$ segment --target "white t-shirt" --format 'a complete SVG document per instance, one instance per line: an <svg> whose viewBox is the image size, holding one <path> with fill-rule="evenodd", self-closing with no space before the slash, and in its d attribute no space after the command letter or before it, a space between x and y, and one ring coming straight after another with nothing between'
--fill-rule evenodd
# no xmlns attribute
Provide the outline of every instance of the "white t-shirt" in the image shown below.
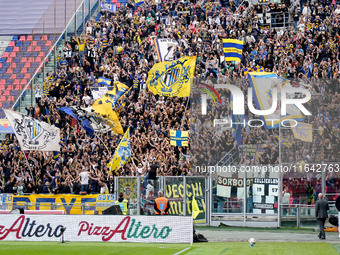
<svg viewBox="0 0 340 255"><path fill-rule="evenodd" d="M146 190L146 197L147 199L153 195L154 191L154 187L150 184L148 184Z"/></svg>
<svg viewBox="0 0 340 255"><path fill-rule="evenodd" d="M89 178L88 177L88 173L86 170L85 172L81 172L79 175L81 180L81 185L88 185Z"/></svg>

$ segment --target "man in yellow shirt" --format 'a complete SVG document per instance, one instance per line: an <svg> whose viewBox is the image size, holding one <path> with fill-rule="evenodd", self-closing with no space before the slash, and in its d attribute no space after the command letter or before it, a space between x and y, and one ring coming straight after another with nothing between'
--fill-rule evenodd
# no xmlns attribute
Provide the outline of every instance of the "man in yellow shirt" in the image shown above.
<svg viewBox="0 0 340 255"><path fill-rule="evenodd" d="M79 56L80 66L82 66L82 59L84 55L85 48L86 42L86 37L84 33L84 39L80 39L80 42L78 37L76 40L76 41L78 45Z"/></svg>

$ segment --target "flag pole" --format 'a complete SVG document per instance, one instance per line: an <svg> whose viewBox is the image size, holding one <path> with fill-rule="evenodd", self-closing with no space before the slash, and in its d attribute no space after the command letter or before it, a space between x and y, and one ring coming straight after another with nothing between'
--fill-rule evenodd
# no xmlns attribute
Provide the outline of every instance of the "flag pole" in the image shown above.
<svg viewBox="0 0 340 255"><path fill-rule="evenodd" d="M20 145L21 152L22 151L27 164L31 175L33 180L33 184L35 185L36 184L34 176L33 176L31 168L27 158L25 154L25 152Z"/></svg>
<svg viewBox="0 0 340 255"><path fill-rule="evenodd" d="M185 117L186 119L186 114L189 102L190 98L191 97L188 97L185 109L184 114L182 118L180 129L181 131L184 123Z"/></svg>
<svg viewBox="0 0 340 255"><path fill-rule="evenodd" d="M107 150L109 154L110 158L111 157L111 153L109 149L105 143L103 141L96 133L95 131L94 134L101 142L102 142L104 146Z"/></svg>

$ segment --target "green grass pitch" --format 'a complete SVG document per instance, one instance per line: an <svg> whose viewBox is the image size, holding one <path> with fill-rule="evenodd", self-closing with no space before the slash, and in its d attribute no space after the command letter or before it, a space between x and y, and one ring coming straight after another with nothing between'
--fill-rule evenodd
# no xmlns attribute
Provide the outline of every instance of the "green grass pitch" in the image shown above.
<svg viewBox="0 0 340 255"><path fill-rule="evenodd" d="M122 255L128 254L139 255L150 255L155 254L160 255L175 254L191 246L187 244L150 244L128 243L106 243L68 242L64 244L59 244L56 242L20 242L0 241L0 254L7 255L65 255L69 254L74 255L100 254L101 255L117 254ZM278 255L276 254L291 255L306 254L311 255L315 254L320 255L336 255L340 249L340 244L333 245L328 243L289 243L281 242L277 243L261 242L252 247L246 242L222 242L218 243L203 243L193 244L193 247L181 253L186 255L201 254L215 255L216 254L244 255L248 254L255 255Z"/></svg>

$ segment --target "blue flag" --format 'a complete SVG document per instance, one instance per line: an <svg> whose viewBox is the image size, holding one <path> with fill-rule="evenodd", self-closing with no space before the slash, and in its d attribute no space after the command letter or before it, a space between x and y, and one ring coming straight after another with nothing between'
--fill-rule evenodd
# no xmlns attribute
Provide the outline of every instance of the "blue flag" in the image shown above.
<svg viewBox="0 0 340 255"><path fill-rule="evenodd" d="M76 109L68 107L63 107L59 109L77 120L81 125L87 132L89 134L92 136L94 132L93 127L92 129L91 124L89 120L84 116L77 113Z"/></svg>
<svg viewBox="0 0 340 255"><path fill-rule="evenodd" d="M101 8L105 10L113 13L116 12L116 6L115 4L105 3L101 3Z"/></svg>

